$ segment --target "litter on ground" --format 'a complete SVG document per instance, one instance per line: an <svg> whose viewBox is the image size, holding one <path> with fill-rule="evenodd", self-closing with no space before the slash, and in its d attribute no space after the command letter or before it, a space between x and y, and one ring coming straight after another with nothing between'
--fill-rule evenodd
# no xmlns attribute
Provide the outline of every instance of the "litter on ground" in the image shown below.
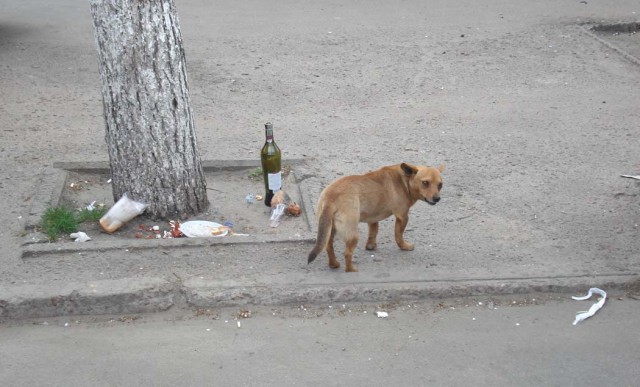
<svg viewBox="0 0 640 387"><path fill-rule="evenodd" d="M602 298L592 305L590 309L586 311L577 312L576 318L572 325L574 325L594 315L604 304L607 296L606 292L598 288L590 288L586 296L580 297L572 296L572 299L577 300L586 300L590 298L594 292L602 296Z"/></svg>
<svg viewBox="0 0 640 387"><path fill-rule="evenodd" d="M76 241L74 242L85 242L92 239L85 233L83 232L75 232L77 233L72 233L70 234L70 238L72 238Z"/></svg>

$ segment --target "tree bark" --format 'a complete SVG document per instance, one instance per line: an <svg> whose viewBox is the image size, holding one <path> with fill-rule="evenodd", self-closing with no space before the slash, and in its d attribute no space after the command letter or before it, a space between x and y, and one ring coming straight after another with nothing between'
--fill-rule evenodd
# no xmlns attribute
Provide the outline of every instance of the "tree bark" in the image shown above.
<svg viewBox="0 0 640 387"><path fill-rule="evenodd" d="M189 95L184 50L174 0L90 0L91 10L95 31L102 88L106 136L111 168L114 200L118 199L126 192L130 198L148 203L147 212L153 218L185 217L203 212L208 206L205 181L198 151L192 110Z"/></svg>

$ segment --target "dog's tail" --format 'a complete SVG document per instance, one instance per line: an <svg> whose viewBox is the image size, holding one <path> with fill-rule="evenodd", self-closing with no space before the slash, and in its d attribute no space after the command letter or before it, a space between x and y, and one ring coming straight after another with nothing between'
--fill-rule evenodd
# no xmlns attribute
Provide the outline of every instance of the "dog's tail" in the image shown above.
<svg viewBox="0 0 640 387"><path fill-rule="evenodd" d="M332 221L331 210L328 205L325 204L319 214L318 229L316 243L312 250L308 256L308 264L314 261L319 254L325 249L328 242L332 227Z"/></svg>

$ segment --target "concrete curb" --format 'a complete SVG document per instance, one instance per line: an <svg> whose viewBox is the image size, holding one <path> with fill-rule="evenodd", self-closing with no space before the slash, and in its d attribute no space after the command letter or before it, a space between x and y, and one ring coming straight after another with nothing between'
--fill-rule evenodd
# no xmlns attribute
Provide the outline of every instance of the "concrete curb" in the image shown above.
<svg viewBox="0 0 640 387"><path fill-rule="evenodd" d="M578 27L580 31L618 54L630 62L640 67L640 59L637 58L624 50L613 44L603 39L584 26Z"/></svg>
<svg viewBox="0 0 640 387"><path fill-rule="evenodd" d="M165 248L168 249L176 249L190 247L200 247L204 248L219 245L249 245L253 244L258 245L274 243L313 242L315 237L308 232L304 231L300 231L300 237L294 240L286 238L275 239L271 235L270 237L255 235L244 237L208 238L182 238L168 239L134 240L94 241L90 243L67 243L60 245L45 243L35 243L23 245L22 250L22 258L26 260L30 258L40 257L49 255L53 256L67 254L74 254L86 252L107 252L115 250L148 250Z"/></svg>
<svg viewBox="0 0 640 387"><path fill-rule="evenodd" d="M226 286L216 282L198 279L191 279L184 282L155 278L134 278L106 281L97 281L81 284L68 284L57 287L49 286L24 286L0 289L0 318L15 319L78 315L150 313L164 311L173 307L192 308L239 307L253 305L287 305L296 304L313 305L339 303L407 301L425 299L439 299L452 297L513 295L535 293L562 293L581 294L591 287L600 287L609 292L620 292L637 289L640 283L640 276L636 273L606 275L544 278L506 279L477 279L400 282L380 282L345 284L317 284L305 285L291 284L276 286Z"/></svg>
<svg viewBox="0 0 640 387"><path fill-rule="evenodd" d="M304 304L319 304L343 302L384 302L405 300L438 299L451 297L488 296L535 293L581 293L594 286L604 288L610 291L622 290L640 280L637 274L624 275L568 277L523 279L474 279L454 281L442 280L433 281L345 284L325 284L294 286L289 285L283 286L228 287L224 288L194 280L184 285L187 305L197 307L221 307L251 305Z"/></svg>
<svg viewBox="0 0 640 387"><path fill-rule="evenodd" d="M202 167L205 172L215 172L225 170L237 170L257 167L261 166L260 160L248 159L238 159L234 160L201 160ZM69 162L61 161L53 163L53 168L60 169L67 171L98 173L106 173L110 172L110 165L109 161L89 161ZM285 159L281 161L283 165L300 165L305 163L306 159Z"/></svg>
<svg viewBox="0 0 640 387"><path fill-rule="evenodd" d="M31 199L31 206L27 215L24 220L23 229L31 229L39 225L42 216L48 207L55 207L59 205L61 196L66 184L67 172L56 168L44 168L38 175Z"/></svg>
<svg viewBox="0 0 640 387"><path fill-rule="evenodd" d="M5 287L0 288L0 318L14 319L73 315L111 314L132 313L143 313L164 311L176 304L176 285L165 280L156 278L134 278L130 279L103 281L97 281L81 284L70 284L39 286L18 286L9 288Z"/></svg>

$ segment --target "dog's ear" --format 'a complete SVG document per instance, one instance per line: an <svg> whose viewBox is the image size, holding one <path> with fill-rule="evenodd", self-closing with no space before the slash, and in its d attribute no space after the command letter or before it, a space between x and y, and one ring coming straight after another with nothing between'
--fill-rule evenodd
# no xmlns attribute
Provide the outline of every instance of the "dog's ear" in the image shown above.
<svg viewBox="0 0 640 387"><path fill-rule="evenodd" d="M405 163L401 163L401 168L406 175L413 175L417 173L417 168L414 166Z"/></svg>
<svg viewBox="0 0 640 387"><path fill-rule="evenodd" d="M442 165L439 165L437 169L442 173L446 169L446 165L444 164L440 164Z"/></svg>

